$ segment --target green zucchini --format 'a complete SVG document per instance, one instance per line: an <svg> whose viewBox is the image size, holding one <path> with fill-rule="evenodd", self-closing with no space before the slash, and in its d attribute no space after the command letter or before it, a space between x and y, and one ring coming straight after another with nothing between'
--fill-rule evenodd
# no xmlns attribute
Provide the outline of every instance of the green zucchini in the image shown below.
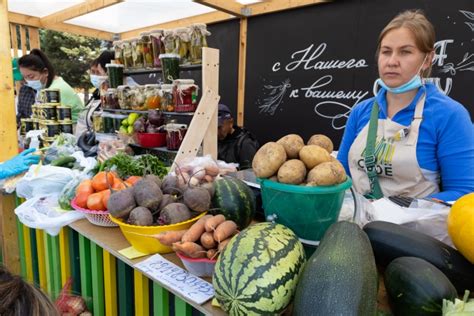
<svg viewBox="0 0 474 316"><path fill-rule="evenodd" d="M369 316L376 315L378 278L374 256L367 236L357 225L349 222L342 221L334 224L328 229L315 253L310 258L305 267L297 287L294 303L294 315L321 315L325 316L332 315L352 315Z"/></svg>
<svg viewBox="0 0 474 316"><path fill-rule="evenodd" d="M387 222L375 221L365 225L364 230L367 234L371 242L377 264L381 266L386 267L390 262L399 257L417 257L426 260L435 266L443 272L453 284L456 288L458 293L462 295L465 290L474 290L474 266L455 249L430 236L418 232L403 226Z"/></svg>
<svg viewBox="0 0 474 316"><path fill-rule="evenodd" d="M441 315L442 309L443 299L453 300L458 296L455 287L443 273L433 265L425 260L414 257L399 257L391 262L385 270L384 281L388 296L394 312L396 316L429 316Z"/></svg>
<svg viewBox="0 0 474 316"><path fill-rule="evenodd" d="M51 162L51 166L65 167L70 163L74 163L76 160L76 158L71 156L65 156L56 159Z"/></svg>

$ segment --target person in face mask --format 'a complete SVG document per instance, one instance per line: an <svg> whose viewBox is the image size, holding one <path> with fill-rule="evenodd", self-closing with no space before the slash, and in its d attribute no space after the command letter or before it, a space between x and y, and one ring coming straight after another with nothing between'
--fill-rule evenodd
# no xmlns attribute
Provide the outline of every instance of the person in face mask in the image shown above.
<svg viewBox="0 0 474 316"><path fill-rule="evenodd" d="M421 11L404 11L396 16L382 31L379 37L377 51L378 70L380 78L376 80L374 90L375 97L361 102L353 108L349 117L338 153L338 157L353 180L354 187L360 193L372 199L397 195L416 198L430 197L446 201L453 201L466 194L474 191L474 131L469 113L462 105L444 94L434 85L424 80L430 73L434 52L435 34L433 26Z"/></svg>
<svg viewBox="0 0 474 316"><path fill-rule="evenodd" d="M72 121L75 123L79 114L84 108L83 102L71 86L60 77L56 75L54 68L44 53L38 49L32 49L30 54L22 56L18 61L20 71L28 87L34 90L39 96L39 91L46 88L55 89L59 89L60 93L61 105L72 106Z"/></svg>
<svg viewBox="0 0 474 316"><path fill-rule="evenodd" d="M107 70L106 65L110 63L115 57L114 51L103 51L91 64L89 72L91 84L96 88L93 93L92 97L95 101L100 99L100 89L107 90L108 86L107 81L108 81Z"/></svg>

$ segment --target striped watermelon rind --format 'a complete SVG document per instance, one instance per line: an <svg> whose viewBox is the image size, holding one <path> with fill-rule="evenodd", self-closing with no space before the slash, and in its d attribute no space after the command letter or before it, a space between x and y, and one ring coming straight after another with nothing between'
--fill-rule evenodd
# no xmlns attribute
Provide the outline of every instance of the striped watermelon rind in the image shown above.
<svg viewBox="0 0 474 316"><path fill-rule="evenodd" d="M223 309L231 315L260 315L279 314L288 306L295 293L299 277L304 269L305 257L303 246L294 233L283 225L272 223L259 223L249 227L233 238L226 247L216 263L213 279L213 283L216 298Z"/></svg>
<svg viewBox="0 0 474 316"><path fill-rule="evenodd" d="M241 230L247 227L250 223L254 216L256 207L256 200L253 191L242 181L233 177L225 177L214 182L215 191L212 202L212 207L216 209L216 213L224 215L228 220L233 220Z"/></svg>

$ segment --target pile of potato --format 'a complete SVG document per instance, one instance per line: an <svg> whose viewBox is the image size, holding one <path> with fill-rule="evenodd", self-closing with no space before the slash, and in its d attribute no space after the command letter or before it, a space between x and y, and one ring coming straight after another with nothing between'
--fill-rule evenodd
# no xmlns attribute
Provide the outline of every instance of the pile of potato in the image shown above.
<svg viewBox="0 0 474 316"><path fill-rule="evenodd" d="M233 236L238 233L237 225L234 221L228 220L221 214L213 216L208 214L202 217L187 230L173 231L169 231L161 233L155 236L162 244L173 248L173 250L191 258L200 258L217 259L217 257L223 250Z"/></svg>
<svg viewBox="0 0 474 316"><path fill-rule="evenodd" d="M253 159L252 165L255 175L260 178L265 178L287 184L314 186L326 186L339 184L347 180L345 170L341 163L335 158L330 155L333 150L333 143L327 136L320 134L313 135L309 140L306 145L301 137L296 134L290 134L281 138L276 142L268 142L259 149Z"/></svg>

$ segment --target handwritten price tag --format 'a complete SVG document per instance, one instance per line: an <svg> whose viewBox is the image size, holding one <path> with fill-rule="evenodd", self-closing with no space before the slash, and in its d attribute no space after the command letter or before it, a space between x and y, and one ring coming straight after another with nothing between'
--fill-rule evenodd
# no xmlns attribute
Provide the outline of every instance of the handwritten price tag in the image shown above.
<svg viewBox="0 0 474 316"><path fill-rule="evenodd" d="M160 255L157 254L139 263L135 267L151 278L155 279L180 294L188 300L198 304L202 304L210 299L214 296L214 290L212 284L190 273L167 260Z"/></svg>

